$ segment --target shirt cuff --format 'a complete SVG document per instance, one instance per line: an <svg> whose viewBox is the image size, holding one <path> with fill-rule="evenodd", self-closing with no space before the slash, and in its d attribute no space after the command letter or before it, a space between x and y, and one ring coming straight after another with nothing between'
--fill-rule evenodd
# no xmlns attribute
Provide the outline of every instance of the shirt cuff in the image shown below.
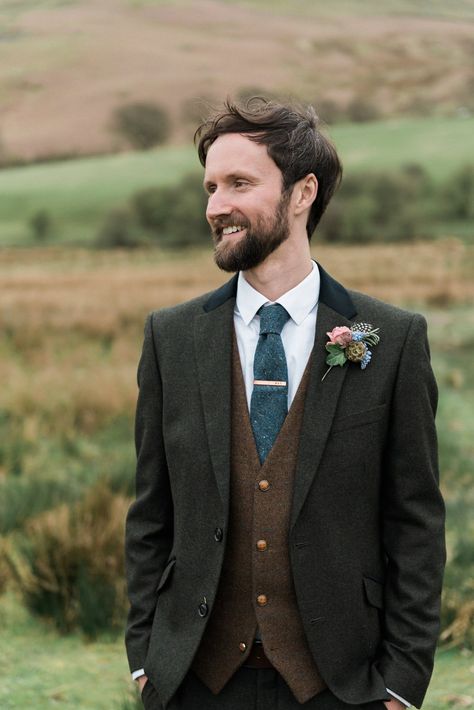
<svg viewBox="0 0 474 710"><path fill-rule="evenodd" d="M132 672L132 678L133 680L137 680L140 677L145 675L145 672L143 668ZM389 690L388 692L390 692Z"/></svg>
<svg viewBox="0 0 474 710"><path fill-rule="evenodd" d="M411 706L411 704L399 695L392 691L388 688L386 688L386 691L396 699L400 701L402 703L408 708L412 707Z"/></svg>

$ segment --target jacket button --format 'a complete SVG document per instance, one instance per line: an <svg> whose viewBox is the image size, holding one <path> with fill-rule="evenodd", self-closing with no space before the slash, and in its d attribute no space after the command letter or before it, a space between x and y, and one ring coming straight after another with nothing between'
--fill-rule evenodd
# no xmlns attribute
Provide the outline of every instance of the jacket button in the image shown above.
<svg viewBox="0 0 474 710"><path fill-rule="evenodd" d="M267 604L268 600L267 596L263 594L261 594L257 596L257 604L260 606L264 606Z"/></svg>
<svg viewBox="0 0 474 710"><path fill-rule="evenodd" d="M198 608L198 613L201 618L203 618L207 616L208 612L208 604L204 601L202 602L201 602Z"/></svg>
<svg viewBox="0 0 474 710"><path fill-rule="evenodd" d="M264 540L258 540L256 544L257 549L260 551L265 551L267 548L267 542Z"/></svg>
<svg viewBox="0 0 474 710"><path fill-rule="evenodd" d="M258 485L260 490L262 491L266 491L269 489L270 485L269 481L264 479L265 480L261 480Z"/></svg>
<svg viewBox="0 0 474 710"><path fill-rule="evenodd" d="M239 645L239 650L243 653L245 652L247 648L247 644L244 642L240 642Z"/></svg>
<svg viewBox="0 0 474 710"><path fill-rule="evenodd" d="M223 538L223 530L219 527L217 527L214 532L214 538L216 542L221 542Z"/></svg>

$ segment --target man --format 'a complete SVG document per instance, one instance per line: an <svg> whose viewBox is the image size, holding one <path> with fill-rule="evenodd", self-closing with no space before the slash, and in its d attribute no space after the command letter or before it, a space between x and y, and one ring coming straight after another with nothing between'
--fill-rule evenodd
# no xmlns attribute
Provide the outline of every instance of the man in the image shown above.
<svg viewBox="0 0 474 710"><path fill-rule="evenodd" d="M440 589L444 561L443 506L439 491L434 420L437 392L430 365L425 319L344 288L310 258L309 240L340 179L341 167L334 148L317 128L314 111L255 100L244 108L230 103L198 130L200 159L205 168L204 185L209 197L207 212L219 268L238 273L219 290L148 317L138 379L140 390L136 416L137 496L128 513L126 538L128 587L131 604L126 641L131 672L140 685L144 707L190 710L308 709L328 710L420 707L429 681L438 629Z"/></svg>

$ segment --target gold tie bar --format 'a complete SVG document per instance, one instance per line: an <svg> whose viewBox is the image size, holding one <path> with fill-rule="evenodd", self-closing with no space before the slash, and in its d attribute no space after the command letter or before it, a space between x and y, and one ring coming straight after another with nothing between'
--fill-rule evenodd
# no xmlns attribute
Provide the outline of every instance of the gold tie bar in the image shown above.
<svg viewBox="0 0 474 710"><path fill-rule="evenodd" d="M275 386L284 387L287 385L287 381L278 381L258 380L254 380L252 384L256 385Z"/></svg>

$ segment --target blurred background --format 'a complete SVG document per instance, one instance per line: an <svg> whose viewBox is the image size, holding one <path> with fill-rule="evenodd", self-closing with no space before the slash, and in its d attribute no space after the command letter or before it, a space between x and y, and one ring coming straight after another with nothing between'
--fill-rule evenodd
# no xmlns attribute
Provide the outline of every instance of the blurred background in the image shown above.
<svg viewBox="0 0 474 710"><path fill-rule="evenodd" d="M133 419L136 395L136 373L145 316L150 310L187 299L221 284L226 277L213 265L200 167L192 143L193 132L212 106L228 96L241 100L255 94L313 103L344 161L344 182L311 242L314 256L344 284L424 314L428 320L434 369L441 389L438 421L442 485L448 508L448 555L440 643L433 680L424 708L431 710L474 707L474 655L473 442L474 406L474 0L247 0L174 0L0 0L0 676L0 708L74 708L130 710L140 707L128 671L122 639L126 606L123 582L123 521L134 487Z"/></svg>

